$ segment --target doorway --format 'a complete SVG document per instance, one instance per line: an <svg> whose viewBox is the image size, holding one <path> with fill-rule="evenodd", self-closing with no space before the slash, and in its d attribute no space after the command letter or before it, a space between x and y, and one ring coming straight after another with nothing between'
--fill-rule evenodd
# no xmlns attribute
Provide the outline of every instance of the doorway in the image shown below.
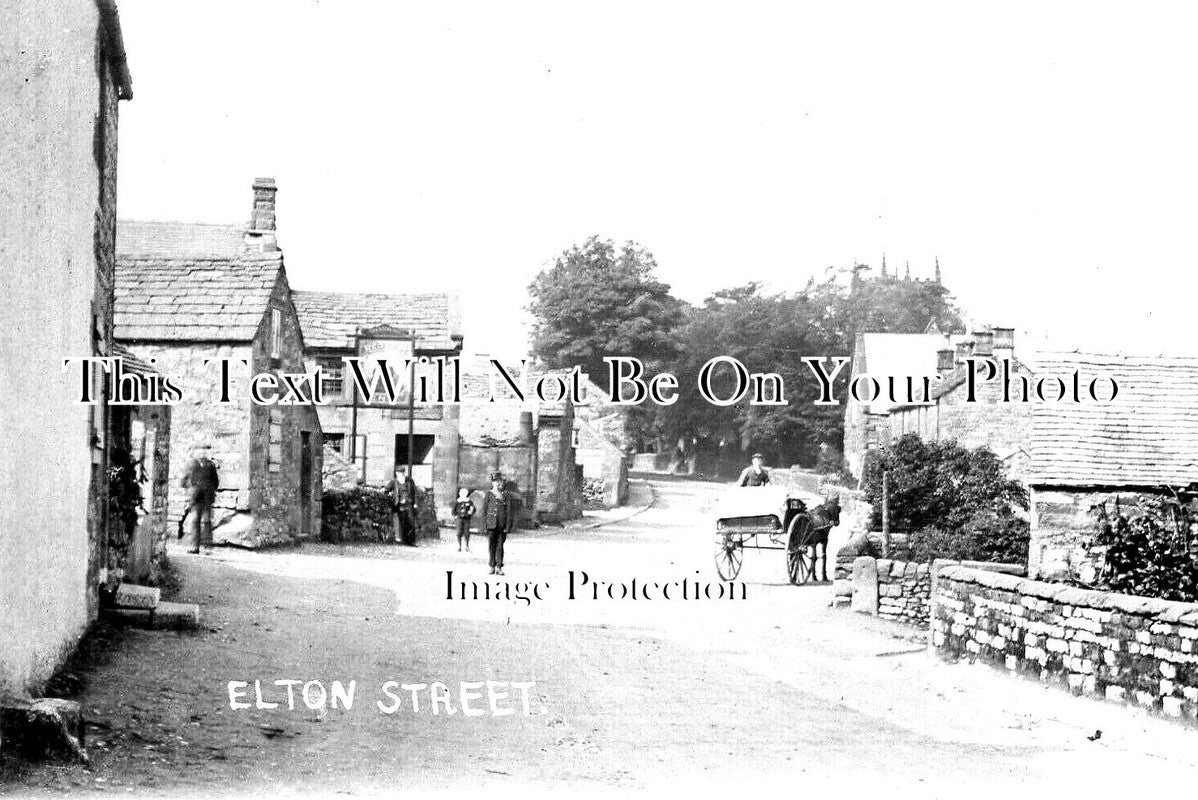
<svg viewBox="0 0 1198 800"><path fill-rule="evenodd" d="M413 468L411 477L417 486L421 488L429 488L433 486L432 473L432 453L436 439L435 435L417 434L412 437L412 457L411 461ZM408 463L408 437L407 433L395 434L395 467L406 467Z"/></svg>

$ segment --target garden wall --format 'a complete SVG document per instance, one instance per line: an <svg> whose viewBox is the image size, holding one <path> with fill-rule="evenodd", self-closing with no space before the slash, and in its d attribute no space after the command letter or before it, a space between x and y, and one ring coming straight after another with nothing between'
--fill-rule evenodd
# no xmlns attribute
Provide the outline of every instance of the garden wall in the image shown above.
<svg viewBox="0 0 1198 800"><path fill-rule="evenodd" d="M1044 681L1058 683L1077 693L1140 706L1198 725L1198 604L1181 603L1081 589L959 566L945 566L938 569L932 596L932 642L934 650L947 659L963 657Z"/></svg>
<svg viewBox="0 0 1198 800"><path fill-rule="evenodd" d="M838 593L848 589L848 601L854 611L883 617L924 628L930 626L932 586L938 571L948 566L967 565L975 569L1021 575L1025 573L1023 565L937 560L931 564L862 556L853 559L848 578L837 583ZM838 568L843 570L843 562L838 562Z"/></svg>

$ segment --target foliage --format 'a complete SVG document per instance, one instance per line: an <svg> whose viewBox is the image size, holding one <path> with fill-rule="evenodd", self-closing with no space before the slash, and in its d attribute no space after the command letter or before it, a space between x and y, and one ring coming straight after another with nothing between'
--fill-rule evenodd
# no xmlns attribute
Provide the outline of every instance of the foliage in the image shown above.
<svg viewBox="0 0 1198 800"><path fill-rule="evenodd" d="M530 300L529 310L533 316L532 351L548 368L565 369L578 365L600 386L607 389L607 367L602 360L609 356L631 356L641 359L649 369L657 368L677 354L676 329L681 320L683 304L669 293L669 286L653 277L657 265L651 252L631 241L617 249L613 242L593 236L582 245L563 251L550 268L539 273L529 286Z"/></svg>
<svg viewBox="0 0 1198 800"><path fill-rule="evenodd" d="M933 527L920 529L912 533L908 541L911 560L926 563L940 558L998 563L1012 563L1025 564L1028 557L1029 534L1028 523L1013 514L987 510L976 513L966 527L958 531L948 531Z"/></svg>
<svg viewBox="0 0 1198 800"><path fill-rule="evenodd" d="M1162 500L1159 504L1141 504L1134 514L1123 514L1117 506L1113 516L1106 513L1105 503L1099 510L1099 532L1094 543L1107 547L1104 566L1099 582L1102 587L1119 593L1187 602L1198 602L1198 561L1191 549L1188 535L1192 524L1192 515L1188 507L1171 498Z"/></svg>
<svg viewBox="0 0 1198 800"><path fill-rule="evenodd" d="M889 446L867 453L862 485L867 499L873 506L872 526L881 527L883 475L888 475L890 530L911 532L910 544L915 560L939 558L1011 562L1026 562L1030 525L1014 511L1028 508L1027 492L1019 482L1007 478L1001 461L986 447L969 450L952 441L927 442L910 433Z"/></svg>
<svg viewBox="0 0 1198 800"><path fill-rule="evenodd" d="M702 307L690 311L681 332L681 354L670 366L673 373L693 383L708 360L716 356L732 356L753 373L777 373L783 382L785 405L750 406L748 397L733 405L720 407L706 401L694 390L680 394L679 402L658 411L658 430L669 441L684 440L690 450L725 455L740 462L747 452L762 451L770 464L815 463L822 449L840 449L842 438L843 406L815 406L819 386L801 357L847 354L847 333L837 315L840 289L833 278L821 283L810 281L803 291L795 294L771 293L757 282L719 291L708 298ZM718 397L731 396L734 380L731 369L722 367L713 375L713 392ZM847 371L841 371L840 384L847 380Z"/></svg>
<svg viewBox="0 0 1198 800"><path fill-rule="evenodd" d="M846 323L853 332L924 333L933 322L941 332L950 333L963 331L961 316L951 301L947 288L938 283L900 280L862 280L861 274L867 267L856 265L853 270L852 290L845 300L843 312L847 318Z"/></svg>

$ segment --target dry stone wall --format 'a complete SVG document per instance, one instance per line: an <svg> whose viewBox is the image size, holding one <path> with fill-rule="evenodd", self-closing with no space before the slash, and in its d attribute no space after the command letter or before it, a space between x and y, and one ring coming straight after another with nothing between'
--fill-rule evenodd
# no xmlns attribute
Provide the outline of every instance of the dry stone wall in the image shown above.
<svg viewBox="0 0 1198 800"><path fill-rule="evenodd" d="M932 595L932 645L945 658L965 658L1047 682L1058 683L1076 693L1144 707L1168 717L1198 724L1198 604L1172 602L1082 589L958 566L939 568Z"/></svg>

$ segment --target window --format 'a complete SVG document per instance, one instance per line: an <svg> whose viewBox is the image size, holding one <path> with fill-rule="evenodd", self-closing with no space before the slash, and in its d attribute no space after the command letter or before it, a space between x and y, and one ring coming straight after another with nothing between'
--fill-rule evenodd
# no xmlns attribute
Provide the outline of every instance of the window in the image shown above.
<svg viewBox="0 0 1198 800"><path fill-rule="evenodd" d="M271 308L271 359L279 359L281 356L282 310L275 308Z"/></svg>
<svg viewBox="0 0 1198 800"><path fill-rule="evenodd" d="M267 456L267 467L269 472L280 472L282 465L282 446L283 438L282 413L276 409L270 409L269 432Z"/></svg>
<svg viewBox="0 0 1198 800"><path fill-rule="evenodd" d="M581 443L580 430L574 428L571 433L571 447L577 449L581 447Z"/></svg>
<svg viewBox="0 0 1198 800"><path fill-rule="evenodd" d="M346 449L346 434L342 433L326 433L324 436L325 446L333 449L339 454L343 456L348 456Z"/></svg>
<svg viewBox="0 0 1198 800"><path fill-rule="evenodd" d="M339 356L322 356L317 359L317 364L323 375L323 384L328 398L342 398L344 394L344 363Z"/></svg>

